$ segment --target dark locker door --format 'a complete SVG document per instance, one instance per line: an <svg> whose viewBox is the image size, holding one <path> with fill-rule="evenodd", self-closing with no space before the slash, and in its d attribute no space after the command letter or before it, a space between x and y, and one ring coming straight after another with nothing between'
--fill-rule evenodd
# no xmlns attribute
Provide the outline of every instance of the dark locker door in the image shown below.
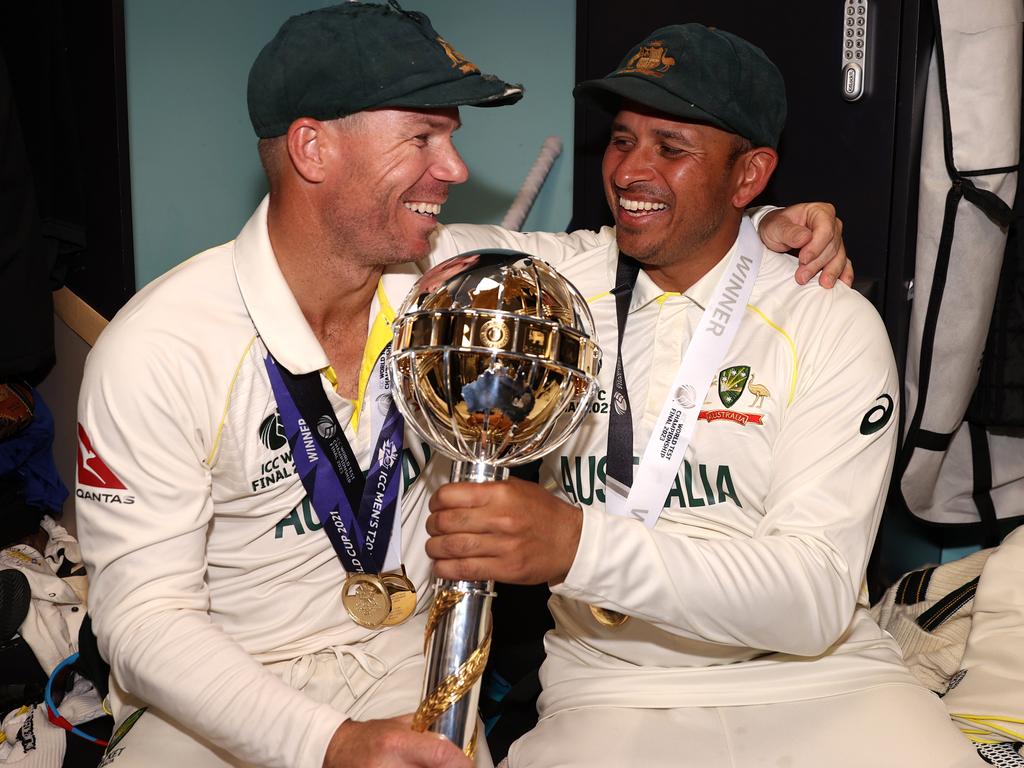
<svg viewBox="0 0 1024 768"><path fill-rule="evenodd" d="M785 3L741 3L718 0L651 0L627 5L619 0L579 0L577 7L577 81L602 76L613 70L627 49L661 25L694 21L731 31L761 46L784 74L790 111L780 147L781 163L761 201L779 204L813 200L833 201L845 224L844 237L857 273L858 287L869 295L885 318L900 360L907 316L907 282L912 276L920 118L930 42L929 14L921 15L921 0L868 0L868 77L864 97L851 103L843 98L844 4L842 0L791 0ZM601 185L600 164L607 136L608 119L592 110L576 108L574 226L594 228L611 222Z"/></svg>

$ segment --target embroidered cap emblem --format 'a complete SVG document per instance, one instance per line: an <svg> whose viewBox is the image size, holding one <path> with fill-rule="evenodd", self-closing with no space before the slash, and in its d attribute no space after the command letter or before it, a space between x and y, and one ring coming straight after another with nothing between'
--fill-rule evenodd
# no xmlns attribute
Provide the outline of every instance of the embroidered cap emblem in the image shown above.
<svg viewBox="0 0 1024 768"><path fill-rule="evenodd" d="M662 42L656 40L647 45L641 46L637 53L633 55L623 68L619 70L614 74L641 74L656 77L662 77L670 68L676 64L676 59L669 55Z"/></svg>
<svg viewBox="0 0 1024 768"><path fill-rule="evenodd" d="M458 68L463 74L469 74L480 73L478 67L467 59L442 38L438 36L437 42L441 45L454 68Z"/></svg>

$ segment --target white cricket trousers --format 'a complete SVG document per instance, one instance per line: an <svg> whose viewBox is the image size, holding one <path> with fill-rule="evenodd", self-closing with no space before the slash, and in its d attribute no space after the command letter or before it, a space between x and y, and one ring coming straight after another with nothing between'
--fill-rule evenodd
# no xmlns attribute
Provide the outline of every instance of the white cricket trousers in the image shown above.
<svg viewBox="0 0 1024 768"><path fill-rule="evenodd" d="M592 707L561 711L543 718L535 729L515 742L499 768L640 768L985 768L972 744L950 720L938 696L926 689L908 685L887 685L868 690L824 698L765 705L668 709Z"/></svg>

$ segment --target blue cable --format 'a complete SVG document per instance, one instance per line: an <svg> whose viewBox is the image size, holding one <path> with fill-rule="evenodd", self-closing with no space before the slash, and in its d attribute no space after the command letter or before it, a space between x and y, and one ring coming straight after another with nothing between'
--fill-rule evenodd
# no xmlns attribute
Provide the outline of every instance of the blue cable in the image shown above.
<svg viewBox="0 0 1024 768"><path fill-rule="evenodd" d="M65 668L75 663L79 658L79 653L76 652L58 663L49 677L44 690L44 698L48 713L48 717L51 723L100 746L106 747L108 742L86 733L74 726L61 715L52 698L52 689L53 683L59 673Z"/></svg>

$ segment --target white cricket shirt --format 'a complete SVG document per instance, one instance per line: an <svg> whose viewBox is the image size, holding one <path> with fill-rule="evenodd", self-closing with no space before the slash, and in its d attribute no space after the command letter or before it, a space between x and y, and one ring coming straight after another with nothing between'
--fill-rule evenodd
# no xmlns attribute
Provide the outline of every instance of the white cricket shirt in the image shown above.
<svg viewBox="0 0 1024 768"><path fill-rule="evenodd" d="M484 246L515 248L554 264L588 299L605 356L598 396L577 434L543 461L543 484L585 509L583 531L573 566L549 602L557 627L545 638L548 657L542 671L541 715L579 706L671 707L749 704L814 697L889 683L913 683L895 643L866 615L862 586L891 471L897 434L897 376L887 335L875 310L863 297L841 284L831 290L795 283L796 259L767 251L739 332L703 399L702 414L656 528L604 512L607 430L617 331L613 289L618 254L612 229L569 236L519 235L489 227L448 227L456 253ZM639 461L693 331L725 265L726 259L682 295L663 293L642 270L633 294L623 345L624 369L633 411L635 461ZM590 603L634 617L620 628L607 628L593 620Z"/></svg>

